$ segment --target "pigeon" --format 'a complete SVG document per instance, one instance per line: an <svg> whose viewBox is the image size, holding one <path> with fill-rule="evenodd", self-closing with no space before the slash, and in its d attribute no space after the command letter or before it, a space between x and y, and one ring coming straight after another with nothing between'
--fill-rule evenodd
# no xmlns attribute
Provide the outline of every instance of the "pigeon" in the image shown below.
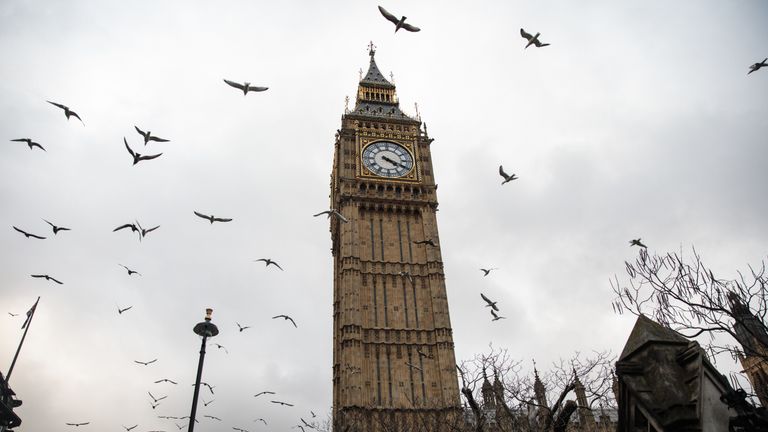
<svg viewBox="0 0 768 432"><path fill-rule="evenodd" d="M258 262L261 261L265 262L265 267L267 267L270 265L274 265L282 271L283 271L282 267L277 263L269 258L262 258L260 259L254 260L254 262Z"/></svg>
<svg viewBox="0 0 768 432"><path fill-rule="evenodd" d="M62 285L64 284L60 281L46 274L38 274L36 275L34 274L29 276L36 278L43 278L49 281L52 281L58 284Z"/></svg>
<svg viewBox="0 0 768 432"><path fill-rule="evenodd" d="M648 249L646 248L648 247L641 242L641 238L636 238L638 239L634 239L630 240L630 246L637 246Z"/></svg>
<svg viewBox="0 0 768 432"><path fill-rule="evenodd" d="M73 426L77 427L87 425L90 423L88 422L85 422L81 423L64 423L69 426Z"/></svg>
<svg viewBox="0 0 768 432"><path fill-rule="evenodd" d="M78 114L71 110L66 106L62 104L54 103L56 102L46 101L49 103L63 110L68 121L72 115L73 116L75 117L79 120L84 124L82 120L78 115Z"/></svg>
<svg viewBox="0 0 768 432"><path fill-rule="evenodd" d="M485 269L481 268L480 270L484 273L484 276L482 277L488 276L489 273L494 270L496 270L499 268L495 268Z"/></svg>
<svg viewBox="0 0 768 432"><path fill-rule="evenodd" d="M225 79L224 80L225 83L234 88L241 89L246 96L249 91L256 92L262 92L268 90L268 87L251 86L250 82L245 82L242 84Z"/></svg>
<svg viewBox="0 0 768 432"><path fill-rule="evenodd" d="M129 277L130 276L134 274L136 274L140 276L142 275L138 272L131 269L124 265L120 264L117 264L120 266L126 269L128 273Z"/></svg>
<svg viewBox="0 0 768 432"><path fill-rule="evenodd" d="M254 397L257 397L264 394L270 394L274 395L275 393L276 392L268 391L263 391L254 395Z"/></svg>
<svg viewBox="0 0 768 432"><path fill-rule="evenodd" d="M133 151L129 146L124 136L124 142L126 148L133 158L133 165L135 166L139 162L143 160L149 160L154 159L162 155L162 153L157 154L153 155L142 155L139 153Z"/></svg>
<svg viewBox="0 0 768 432"><path fill-rule="evenodd" d="M526 45L524 49L527 49L530 45L534 45L537 47L541 47L548 46L551 45L547 43L543 43L537 38L540 36L540 32L535 34L537 35L533 36L524 31L521 27L520 32L522 37L528 40L528 44Z"/></svg>
<svg viewBox="0 0 768 432"><path fill-rule="evenodd" d="M328 219L332 216L336 217L340 220L345 223L349 222L350 221L341 214L341 213L334 209L330 209L313 215L315 217L325 214L326 214Z"/></svg>
<svg viewBox="0 0 768 432"><path fill-rule="evenodd" d="M31 150L35 147L37 147L44 151L46 151L44 147L40 145L40 144L33 141L29 138L20 138L18 139L13 139L10 141L21 142L25 142Z"/></svg>
<svg viewBox="0 0 768 432"><path fill-rule="evenodd" d="M412 32L417 32L421 29L409 24L405 23L406 17L404 16L398 19L397 17L387 11L382 7L378 6L380 13L389 21L395 24L396 27L395 32L402 28L403 29Z"/></svg>
<svg viewBox="0 0 768 432"><path fill-rule="evenodd" d="M44 219L42 219L52 227L55 236L59 231L68 231L72 229L57 226L50 222Z"/></svg>
<svg viewBox="0 0 768 432"><path fill-rule="evenodd" d="M236 321L236 323L238 327L240 332L242 332L246 329L251 328L251 326L242 326L238 323Z"/></svg>
<svg viewBox="0 0 768 432"><path fill-rule="evenodd" d="M233 220L230 218L218 218L211 215L210 216L194 211L194 214L201 218L208 220L209 220L212 225L215 222L229 222Z"/></svg>
<svg viewBox="0 0 768 432"><path fill-rule="evenodd" d="M767 58L762 61L763 62L756 63L750 66L750 71L747 73L750 74L758 70L763 67L767 67L768 65L768 58Z"/></svg>
<svg viewBox="0 0 768 432"><path fill-rule="evenodd" d="M22 233L27 238L44 239L46 239L46 237L44 237L29 233L22 230L14 226L12 226L16 231Z"/></svg>
<svg viewBox="0 0 768 432"><path fill-rule="evenodd" d="M153 363L157 361L158 360L157 358L147 362L137 361L134 360L134 363L140 364L146 366Z"/></svg>
<svg viewBox="0 0 768 432"><path fill-rule="evenodd" d="M418 245L423 244L434 247L438 247L437 246L432 239L425 239L427 240L418 241L414 241L413 243Z"/></svg>
<svg viewBox="0 0 768 432"><path fill-rule="evenodd" d="M496 307L497 302L492 301L483 294L481 292L481 296L483 300L487 303L486 307L490 307L494 310L497 311L499 310L497 306Z"/></svg>
<svg viewBox="0 0 768 432"><path fill-rule="evenodd" d="M161 138L154 136L152 136L150 131L145 132L141 130L136 126L135 127L136 131L141 135L144 137L144 141L145 147L149 141L164 142L168 142L169 140Z"/></svg>
<svg viewBox="0 0 768 432"><path fill-rule="evenodd" d="M502 319L506 319L506 317L497 315L495 311L493 310L490 311L493 317L492 321L496 321Z"/></svg>
<svg viewBox="0 0 768 432"><path fill-rule="evenodd" d="M177 385L178 383L169 379L165 378L158 380L153 383L160 383L167 382L172 384Z"/></svg>
<svg viewBox="0 0 768 432"><path fill-rule="evenodd" d="M504 181L500 184L503 185L511 181L518 179L518 178L515 174L509 175L504 172L502 164L499 168L499 173L504 179Z"/></svg>
<svg viewBox="0 0 768 432"><path fill-rule="evenodd" d="M290 316L286 315L278 315L273 317L271 318L273 319L282 318L285 320L289 320L297 329L297 326L295 322Z"/></svg>
<svg viewBox="0 0 768 432"><path fill-rule="evenodd" d="M281 405L286 406L292 407L295 405L288 403L280 401L272 400L270 402L272 403Z"/></svg>
<svg viewBox="0 0 768 432"><path fill-rule="evenodd" d="M133 306L126 307L121 309L118 305L118 312L120 315L125 312L131 309Z"/></svg>

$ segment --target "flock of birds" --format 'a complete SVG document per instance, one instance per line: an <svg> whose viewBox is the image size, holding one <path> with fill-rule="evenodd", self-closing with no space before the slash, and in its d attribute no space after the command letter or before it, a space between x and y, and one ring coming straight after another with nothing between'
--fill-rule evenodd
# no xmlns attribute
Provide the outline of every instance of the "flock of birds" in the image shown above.
<svg viewBox="0 0 768 432"><path fill-rule="evenodd" d="M398 18L379 5L378 9L383 17L395 25L395 33L401 29L411 32L419 32L420 28L407 23L405 15ZM160 228L160 224L149 228L142 227L138 221L117 226L112 232L128 230L142 240L150 233ZM133 165L158 158L164 153L142 154L132 148L124 136L124 145L132 159ZM265 92L269 87L251 85L249 82L240 83L224 79L225 84L242 92L245 97L250 92ZM551 45L540 41L541 32L533 35L520 28L520 34L527 42L524 49L532 46L539 48ZM499 314L498 301L493 301L481 292L481 298L489 309L493 322L507 318ZM136 132L141 136L145 147L151 142L158 143L166 143L170 140L159 137L134 125ZM85 125L80 115L64 104L48 101L46 102L62 110L68 121L73 117ZM213 224L232 222L232 218L219 217L202 213L195 210L192 214ZM350 222L336 209L329 209L313 215L315 217L325 215L329 218L334 217L343 223ZM46 151L42 145L31 138L17 138L10 141L25 143L31 151L36 148ZM151 391L147 391L151 408L155 410L169 395L156 397ZM304 432L308 429L318 429L318 422L312 421L308 422L300 416L301 423L294 426ZM12 228L29 239L44 240L48 237L29 232L14 225ZM502 186L519 178L515 174L507 174L500 164L499 174L503 179ZM47 274L31 274L30 277L63 285L62 281ZM278 263L270 258L260 258L253 262L263 262L266 268L273 266L282 271L285 270ZM64 231L71 231L71 228L59 226L47 220L43 219L51 228L54 236ZM768 65L768 57L762 61L750 66L748 75ZM296 320L287 314L279 314L271 318L288 321L297 329ZM413 243L427 247L439 247L433 239L424 239ZM157 418L180 421L188 420L189 416L175 416L161 415ZM148 361L134 360L135 364L147 367L156 363L159 359L155 358ZM153 384L178 385L178 382L168 378L161 378ZM117 264L127 271L128 277L142 274L122 264ZM273 398L270 403L281 406L293 407L293 404ZM66 422L66 426L77 427L89 425L91 422ZM630 240L630 246L646 247L639 238ZM480 268L484 278L499 268ZM202 417L219 423L223 420L216 416L206 414ZM121 315L131 310L133 306L122 307L118 306L117 311ZM253 396L276 395L274 391L261 391ZM239 333L252 327L236 323ZM214 397L214 387L204 381L203 384ZM413 280L409 272L399 272L400 276ZM138 427L138 424L130 426L121 426L128 432ZM208 401L203 399L204 408L213 403L215 399ZM244 428L231 427L238 432L250 432ZM217 348L229 352L223 345L212 343ZM264 418L258 418L252 421L268 424ZM188 426L175 423L176 427L180 430ZM432 357L418 350L419 356ZM412 368L421 369L411 363L405 363ZM314 412L310 411L311 419L317 418ZM7 313L13 317L19 314ZM151 432L166 432L164 431L147 431Z"/></svg>

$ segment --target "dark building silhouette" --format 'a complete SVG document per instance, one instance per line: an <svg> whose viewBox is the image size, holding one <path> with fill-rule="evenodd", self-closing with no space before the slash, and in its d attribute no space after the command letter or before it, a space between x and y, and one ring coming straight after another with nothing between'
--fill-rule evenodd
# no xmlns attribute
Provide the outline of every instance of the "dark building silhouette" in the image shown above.
<svg viewBox="0 0 768 432"><path fill-rule="evenodd" d="M768 335L764 323L750 311L749 307L743 303L736 294L729 292L728 297L731 307L731 311L735 321L733 327L737 340L742 347L742 353L738 356L744 372L747 376L754 392L763 407L768 407Z"/></svg>
<svg viewBox="0 0 768 432"><path fill-rule="evenodd" d="M13 428L19 426L21 423L21 419L12 411L17 407L21 405L21 400L16 399L15 394L11 388L9 387L5 378L1 372L0 374L0 432L4 432L9 431Z"/></svg>

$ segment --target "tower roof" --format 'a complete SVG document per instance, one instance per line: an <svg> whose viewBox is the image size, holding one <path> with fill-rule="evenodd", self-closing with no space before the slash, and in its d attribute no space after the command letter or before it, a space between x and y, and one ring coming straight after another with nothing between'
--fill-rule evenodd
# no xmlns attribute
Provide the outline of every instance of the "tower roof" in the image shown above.
<svg viewBox="0 0 768 432"><path fill-rule="evenodd" d="M375 46L371 43L369 50L370 62L368 71L364 78L360 81L360 85L365 84L373 85L377 86L394 89L396 87L394 85L384 78L375 61Z"/></svg>

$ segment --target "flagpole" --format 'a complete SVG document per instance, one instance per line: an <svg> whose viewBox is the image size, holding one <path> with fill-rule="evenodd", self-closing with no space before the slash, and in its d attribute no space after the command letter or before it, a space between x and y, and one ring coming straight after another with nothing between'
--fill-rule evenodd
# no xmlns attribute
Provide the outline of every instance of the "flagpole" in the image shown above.
<svg viewBox="0 0 768 432"><path fill-rule="evenodd" d="M13 359L10 367L8 372L5 378L7 384L10 379L13 370L21 349L28 331L31 325L32 319L36 310L36 307L40 299L39 295L29 314L25 323L25 330Z"/></svg>

